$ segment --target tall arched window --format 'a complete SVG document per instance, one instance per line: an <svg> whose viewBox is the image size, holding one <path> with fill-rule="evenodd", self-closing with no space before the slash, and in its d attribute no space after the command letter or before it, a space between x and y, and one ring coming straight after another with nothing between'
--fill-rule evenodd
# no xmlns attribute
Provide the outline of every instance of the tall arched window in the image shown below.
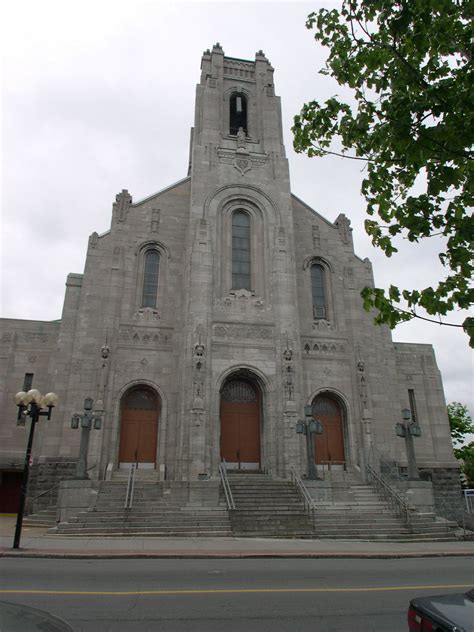
<svg viewBox="0 0 474 632"><path fill-rule="evenodd" d="M311 287L312 293L313 315L314 319L327 319L326 299L326 295L324 279L324 268L318 264L313 264L311 267Z"/></svg>
<svg viewBox="0 0 474 632"><path fill-rule="evenodd" d="M242 289L251 290L251 268L250 245L250 218L248 214L242 211L235 211L232 217L232 290Z"/></svg>
<svg viewBox="0 0 474 632"><path fill-rule="evenodd" d="M158 278L159 272L160 256L158 252L154 250L151 250L146 253L145 258L142 299L142 307L148 307L155 308L157 300Z"/></svg>
<svg viewBox="0 0 474 632"><path fill-rule="evenodd" d="M235 135L238 133L240 126L247 136L247 98L242 94L234 93L230 99L230 134Z"/></svg>

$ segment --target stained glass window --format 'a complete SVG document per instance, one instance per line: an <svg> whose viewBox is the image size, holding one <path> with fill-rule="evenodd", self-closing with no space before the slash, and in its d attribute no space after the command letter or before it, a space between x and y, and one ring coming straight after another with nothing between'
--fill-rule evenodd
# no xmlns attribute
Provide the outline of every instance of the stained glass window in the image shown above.
<svg viewBox="0 0 474 632"><path fill-rule="evenodd" d="M311 266L311 287L312 293L313 315L315 319L323 319L327 317L326 312L326 301L324 279L324 268L320 265L316 264Z"/></svg>
<svg viewBox="0 0 474 632"><path fill-rule="evenodd" d="M155 251L148 251L145 257L144 275L142 299L142 307L156 307L158 280L160 257L159 253Z"/></svg>
<svg viewBox="0 0 474 632"><path fill-rule="evenodd" d="M242 211L238 211L233 214L232 221L232 289L242 289L251 290L251 278L250 237L250 218L248 214Z"/></svg>
<svg viewBox="0 0 474 632"><path fill-rule="evenodd" d="M340 414L340 408L336 401L332 398L328 396L322 395L318 395L315 399L312 406L313 416L317 417L320 415L336 415Z"/></svg>
<svg viewBox="0 0 474 632"><path fill-rule="evenodd" d="M249 382L242 380L232 380L226 383L222 391L222 400L225 401L236 402L251 403L257 401L257 394L253 386Z"/></svg>
<svg viewBox="0 0 474 632"><path fill-rule="evenodd" d="M136 388L127 395L125 401L125 408L129 410L157 410L159 407L156 395L150 390L142 388Z"/></svg>

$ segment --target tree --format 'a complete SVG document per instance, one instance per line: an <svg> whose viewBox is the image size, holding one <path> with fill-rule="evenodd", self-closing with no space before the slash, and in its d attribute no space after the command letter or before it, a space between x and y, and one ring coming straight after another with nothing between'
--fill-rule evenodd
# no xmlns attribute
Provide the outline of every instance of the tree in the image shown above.
<svg viewBox="0 0 474 632"><path fill-rule="evenodd" d="M468 411L467 407L459 402L452 402L447 405L447 409L453 443L454 451L456 458L462 462L461 468L465 475L469 483L474 485L474 441L464 445L465 440L467 435L474 434L474 423Z"/></svg>
<svg viewBox="0 0 474 632"><path fill-rule="evenodd" d="M392 284L387 292L380 288L364 288L362 295L365 309L377 309L376 324L387 323L392 329L399 323L416 317L439 322L448 312L469 307L474 301L474 290L469 286L473 270L474 221L468 210L474 202L473 171L474 110L473 106L472 23L468 0L343 0L341 9L322 9L308 16L306 27L315 30L315 39L330 50L325 68L320 71L353 91L354 102L347 103L334 96L321 105L315 100L304 105L293 126L295 150L311 156L335 155L366 162L366 174L361 185L367 204L366 231L388 257L398 251L395 242L398 235L414 242L429 238L438 238L440 243L439 258L447 273L436 286L419 289L401 289ZM474 318L467 317L463 323L442 323L465 328L474 347Z"/></svg>

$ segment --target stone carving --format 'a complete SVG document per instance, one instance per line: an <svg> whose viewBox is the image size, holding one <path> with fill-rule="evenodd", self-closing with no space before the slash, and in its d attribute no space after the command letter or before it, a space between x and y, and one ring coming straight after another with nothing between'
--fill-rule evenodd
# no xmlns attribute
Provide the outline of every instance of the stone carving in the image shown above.
<svg viewBox="0 0 474 632"><path fill-rule="evenodd" d="M99 372L99 378L97 388L97 393L95 407L96 411L104 411L104 404L110 364L109 363L110 348L107 343L107 337L106 340L100 351L101 358Z"/></svg>
<svg viewBox="0 0 474 632"><path fill-rule="evenodd" d="M314 247L319 249L320 245L320 231L319 226L315 225L312 225L312 233L313 247Z"/></svg>
<svg viewBox="0 0 474 632"><path fill-rule="evenodd" d="M294 376L293 355L293 351L290 346L288 340L286 346L283 352L283 361L282 365L283 379L283 387L286 394L286 400L285 411L293 408L288 404L294 400Z"/></svg>
<svg viewBox="0 0 474 632"><path fill-rule="evenodd" d="M234 162L234 166L237 170L242 176L248 171L251 169L251 163L249 159L247 158L238 158L236 157Z"/></svg>
<svg viewBox="0 0 474 632"><path fill-rule="evenodd" d="M328 321L324 319L319 319L313 322L312 329L321 333L328 332L332 332L336 331L336 327Z"/></svg>
<svg viewBox="0 0 474 632"><path fill-rule="evenodd" d="M237 148L241 148L245 149L246 147L246 134L243 128L241 127L240 126L236 135L237 143Z"/></svg>
<svg viewBox="0 0 474 632"><path fill-rule="evenodd" d="M119 335L120 342L136 345L156 346L171 346L172 336L171 329L157 328L150 329L146 328L137 328L129 326L124 326L120 328Z"/></svg>
<svg viewBox="0 0 474 632"><path fill-rule="evenodd" d="M273 327L268 326L227 324L215 324L213 330L213 332L216 337L228 338L251 339L256 339L273 340Z"/></svg>
<svg viewBox="0 0 474 632"><path fill-rule="evenodd" d="M24 339L28 342L39 342L44 343L48 342L49 337L46 333L32 332L25 332L24 337Z"/></svg>
<svg viewBox="0 0 474 632"><path fill-rule="evenodd" d="M265 301L260 297L256 297L253 292L243 289L233 291L229 296L216 300L216 307L220 307L228 309L232 308L247 312L255 310L260 311L265 311Z"/></svg>
<svg viewBox="0 0 474 632"><path fill-rule="evenodd" d="M303 339L303 350L306 355L311 354L323 354L328 355L341 354L345 354L347 349L346 343L344 342L332 340L316 341L315 343L314 339Z"/></svg>
<svg viewBox="0 0 474 632"><path fill-rule="evenodd" d="M123 251L123 247L121 246L115 246L113 250L113 252L112 269L115 270L119 269L121 265Z"/></svg>
<svg viewBox="0 0 474 632"><path fill-rule="evenodd" d="M345 265L344 272L344 284L347 289L354 289L355 287L354 275L354 271L352 267L346 266Z"/></svg>
<svg viewBox="0 0 474 632"><path fill-rule="evenodd" d="M254 168L264 166L268 160L268 154L249 152L241 148L236 150L225 148L217 148L217 156L220 163L233 165L236 169L240 169L236 164L237 160L247 161L248 165L240 165L246 169Z"/></svg>
<svg viewBox="0 0 474 632"><path fill-rule="evenodd" d="M7 333L3 333L1 337L1 342L2 344L6 344L10 343L12 339L12 334L9 332L5 332Z"/></svg>
<svg viewBox="0 0 474 632"><path fill-rule="evenodd" d="M158 232L160 222L161 218L161 210L159 209L152 209L151 224L151 232L154 233Z"/></svg>
<svg viewBox="0 0 474 632"><path fill-rule="evenodd" d="M351 234L352 230L350 226L351 222L344 214L340 214L337 219L335 223L339 231L342 241L346 244L350 244L352 240L352 236Z"/></svg>
<svg viewBox="0 0 474 632"><path fill-rule="evenodd" d="M208 86L211 88L216 88L217 84L217 82L215 78L209 76L207 79Z"/></svg>
<svg viewBox="0 0 474 632"><path fill-rule="evenodd" d="M198 341L193 348L193 394L194 396L192 408L194 410L200 410L204 409L205 385L205 366L206 362L205 347L201 340L201 336L199 335ZM200 332L203 328L202 325L198 325L195 330Z"/></svg>
<svg viewBox="0 0 474 632"><path fill-rule="evenodd" d="M149 307L145 307L139 309L134 315L134 319L141 321L148 322L159 321L161 317L161 313L158 309Z"/></svg>
<svg viewBox="0 0 474 632"><path fill-rule="evenodd" d="M32 363L35 363L37 359L37 356L33 355L28 357L28 361Z"/></svg>
<svg viewBox="0 0 474 632"><path fill-rule="evenodd" d="M89 246L92 248L96 248L98 244L99 238L98 233L94 231L89 237Z"/></svg>
<svg viewBox="0 0 474 632"><path fill-rule="evenodd" d="M113 217L116 221L121 222L126 221L129 208L132 203L132 197L126 189L123 189L120 193L116 195L116 200L113 206Z"/></svg>

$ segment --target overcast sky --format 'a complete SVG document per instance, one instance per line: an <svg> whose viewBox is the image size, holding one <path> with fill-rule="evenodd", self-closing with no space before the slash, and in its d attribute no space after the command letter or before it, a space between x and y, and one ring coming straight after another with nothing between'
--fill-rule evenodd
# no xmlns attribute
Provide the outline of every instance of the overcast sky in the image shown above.
<svg viewBox="0 0 474 632"><path fill-rule="evenodd" d="M195 85L199 81L201 53L219 40L228 56L252 59L261 48L275 67L275 91L282 99L284 132L293 192L332 222L341 211L351 218L357 255L372 259L377 285L397 284L403 287L423 287L435 283L441 270L437 255L440 248L434 239L427 246L414 246L400 241L400 254L389 259L373 248L363 229L364 201L359 192L363 174L360 163L333 158L312 159L294 154L290 129L293 117L305 101L345 94L332 79L318 74L327 55L304 25L307 14L323 5L316 2L214 2L208 3L147 0L97 0L93 1L20 0L3 4L2 167L1 286L1 317L46 320L60 319L67 272L83 272L88 235L109 229L114 194L127 187L135 202L186 176L190 128L193 123ZM399 326L393 333L394 341L433 343L443 377L447 401L460 400L474 411L472 354L465 335L455 328L413 322ZM456 313L448 320L461 323L464 316Z"/></svg>

